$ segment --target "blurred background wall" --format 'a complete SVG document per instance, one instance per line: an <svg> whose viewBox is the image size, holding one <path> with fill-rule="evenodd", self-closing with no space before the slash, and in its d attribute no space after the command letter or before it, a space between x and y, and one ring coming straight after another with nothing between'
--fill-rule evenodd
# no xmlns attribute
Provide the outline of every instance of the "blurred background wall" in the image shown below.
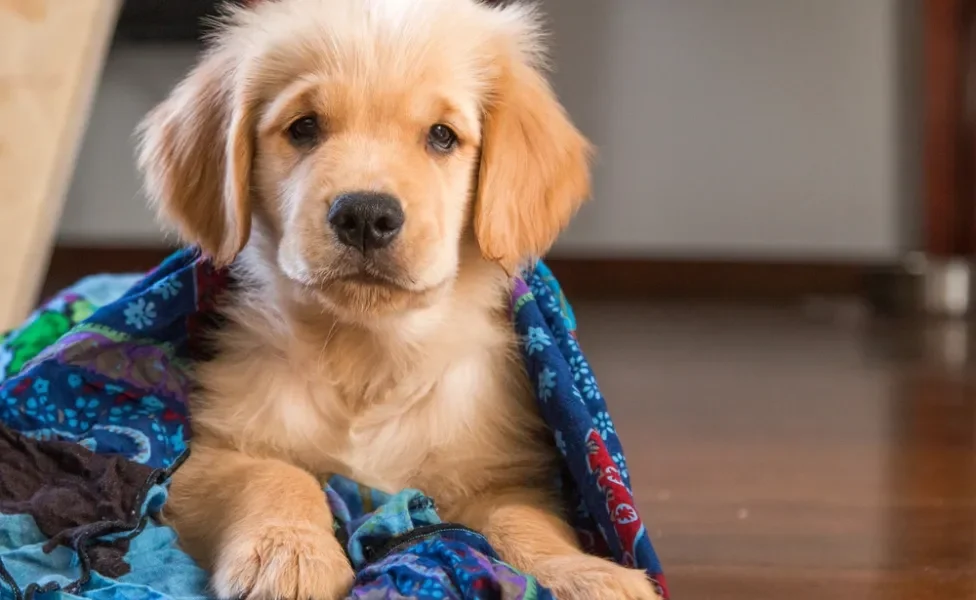
<svg viewBox="0 0 976 600"><path fill-rule="evenodd" d="M815 259L888 261L916 243L919 155L917 78L920 47L915 1L899 0L548 0L544 3L552 22L556 87L572 115L599 148L594 198L561 241L558 252L568 255ZM142 198L133 164L131 132L142 115L167 92L192 63L198 47L185 43L138 43L117 41L111 52L71 188L60 233L62 243L74 245L158 245L161 239Z"/></svg>

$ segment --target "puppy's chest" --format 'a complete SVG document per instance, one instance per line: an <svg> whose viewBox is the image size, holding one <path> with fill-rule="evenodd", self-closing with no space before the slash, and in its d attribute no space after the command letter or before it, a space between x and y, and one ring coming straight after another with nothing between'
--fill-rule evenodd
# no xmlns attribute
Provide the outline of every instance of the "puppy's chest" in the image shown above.
<svg viewBox="0 0 976 600"><path fill-rule="evenodd" d="M277 389L251 390L257 394L269 394L269 400L252 399L264 405L262 418L249 428L249 434L261 438L261 445L281 451L290 459L322 477L336 472L370 486L389 491L402 489L425 477L424 466L435 455L440 469L467 456L466 441L472 428L490 426L489 404L481 400L494 386L488 375L487 368L474 358L459 362L436 377L424 378L415 376L395 377L377 369L372 378L349 385L334 381L326 374L314 377L291 372L275 378Z"/></svg>

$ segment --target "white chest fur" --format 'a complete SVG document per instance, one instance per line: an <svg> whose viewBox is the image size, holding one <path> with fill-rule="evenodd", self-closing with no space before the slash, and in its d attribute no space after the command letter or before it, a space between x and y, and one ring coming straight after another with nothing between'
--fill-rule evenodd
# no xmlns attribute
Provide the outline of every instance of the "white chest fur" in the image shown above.
<svg viewBox="0 0 976 600"><path fill-rule="evenodd" d="M483 436L500 413L512 418L517 411L521 399L507 392L505 354L485 348L453 356L427 356L413 364L388 364L381 360L350 362L353 356L339 355L339 360L327 360L325 354L310 361L308 353L283 352L265 344L243 344L232 335L218 359L200 369L199 379L206 392L192 408L194 421L207 433L229 441L247 453L278 457L299 464L322 477L338 472L375 488L393 491L428 480L427 468L449 469L453 463L470 459L468 448L473 437Z"/></svg>

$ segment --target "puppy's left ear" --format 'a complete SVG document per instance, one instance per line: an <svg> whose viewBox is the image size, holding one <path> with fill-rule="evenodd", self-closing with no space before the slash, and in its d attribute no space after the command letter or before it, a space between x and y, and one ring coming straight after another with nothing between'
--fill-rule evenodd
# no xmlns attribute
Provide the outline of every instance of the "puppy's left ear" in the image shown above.
<svg viewBox="0 0 976 600"><path fill-rule="evenodd" d="M480 172L474 218L474 229L482 253L485 257L498 263L511 275L526 260L542 256L552 245L558 235L590 193L590 144L571 122L542 73L524 59L513 57L501 63L484 116Z"/></svg>

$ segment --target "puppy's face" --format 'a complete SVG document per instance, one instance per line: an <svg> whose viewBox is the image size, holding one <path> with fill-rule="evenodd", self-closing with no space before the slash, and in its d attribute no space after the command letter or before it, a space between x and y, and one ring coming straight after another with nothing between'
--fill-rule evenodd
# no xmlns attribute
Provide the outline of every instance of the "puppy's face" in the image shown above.
<svg viewBox="0 0 976 600"><path fill-rule="evenodd" d="M452 284L458 272L463 244L476 242L483 256L512 272L523 260L545 252L588 192L587 144L565 115L538 69L538 28L531 12L519 7L491 9L470 0L279 0L236 12L216 36L216 44L195 70L144 123L140 164L160 213L219 263L229 263L255 233L270 243L262 258L293 284L342 316L357 319L423 305Z"/></svg>
<svg viewBox="0 0 976 600"><path fill-rule="evenodd" d="M449 283L458 269L458 250L471 195L481 138L480 91L476 82L464 72L452 73L452 61L434 58L397 67L396 48L386 48L380 40L372 47L377 54L387 54L357 75L351 75L363 59L359 52L346 52L330 57L337 65L333 69L308 69L276 95L261 115L257 128L253 181L262 212L277 243L277 265L293 282L308 287L331 304L373 307L402 303L428 295Z"/></svg>

